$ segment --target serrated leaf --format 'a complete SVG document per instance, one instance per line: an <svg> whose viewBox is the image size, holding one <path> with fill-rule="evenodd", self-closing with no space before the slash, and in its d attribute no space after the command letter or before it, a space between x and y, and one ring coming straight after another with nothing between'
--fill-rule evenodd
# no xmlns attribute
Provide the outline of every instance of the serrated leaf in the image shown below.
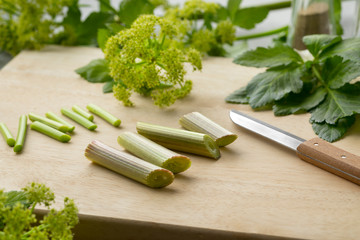
<svg viewBox="0 0 360 240"><path fill-rule="evenodd" d="M262 22L267 16L269 12L269 9L264 7L251 7L247 8L242 8L237 10L233 19L233 24L245 29L250 29L254 28L256 24Z"/></svg>
<svg viewBox="0 0 360 240"><path fill-rule="evenodd" d="M97 60L93 60L88 64L82 67L75 70L76 74L77 73L83 78L90 82L94 83L98 83L112 81L112 79L110 75L109 74L109 69L107 61L104 59L95 59Z"/></svg>
<svg viewBox="0 0 360 240"><path fill-rule="evenodd" d="M228 0L227 5L227 9L229 13L230 19L233 21L234 20L235 16L236 13L239 8L242 1L243 0Z"/></svg>
<svg viewBox="0 0 360 240"><path fill-rule="evenodd" d="M350 128L355 122L355 116L352 116L348 117L339 119L337 123L335 124L329 124L324 122L322 123L314 123L313 122L312 127L315 133L321 138L329 142L333 142L340 139Z"/></svg>
<svg viewBox="0 0 360 240"><path fill-rule="evenodd" d="M300 55L290 47L282 44L275 45L277 46L267 48L259 47L254 50L252 50L245 52L233 60L234 63L246 66L257 67L273 67L283 65L288 65L294 63L302 63L303 61Z"/></svg>
<svg viewBox="0 0 360 240"><path fill-rule="evenodd" d="M272 103L276 100L279 100L291 92L295 93L299 93L302 89L303 85L301 78L302 73L301 69L297 66L290 66L285 68L269 69L265 72L257 75L251 80L246 89L248 93L249 97L249 103L252 108L258 108L263 107Z"/></svg>
<svg viewBox="0 0 360 240"><path fill-rule="evenodd" d="M323 34L320 34L316 35L310 35L303 37L303 41L307 48L314 57L318 55L322 51L331 46L341 41L343 39L339 36L327 35Z"/></svg>
<svg viewBox="0 0 360 240"><path fill-rule="evenodd" d="M327 93L326 92L324 88L319 88L312 94L308 94L307 92L304 94L292 94L287 98L283 100L276 102L273 108L274 114L277 116L281 116L308 111L319 105L325 98Z"/></svg>
<svg viewBox="0 0 360 240"><path fill-rule="evenodd" d="M349 90L345 91L345 88L349 89L352 86L348 85L341 89L334 90L327 88L328 93L324 102L319 105L312 113L310 120L312 122L321 123L325 122L329 124L334 124L340 119L346 117L351 116L357 113L360 113L360 97L359 92Z"/></svg>
<svg viewBox="0 0 360 240"><path fill-rule="evenodd" d="M110 36L111 38L111 35L110 30L102 28L100 29L98 29L97 37L97 41L98 45L102 50L103 51L104 51L106 44L107 41Z"/></svg>
<svg viewBox="0 0 360 240"><path fill-rule="evenodd" d="M249 102L249 98L247 94L246 87L243 87L235 91L228 96L226 97L225 101L229 103L240 104L248 104Z"/></svg>
<svg viewBox="0 0 360 240"><path fill-rule="evenodd" d="M339 56L335 56L327 59L326 60L324 64L322 73L322 77L326 82L329 87L333 89L337 89L343 86L359 76L360 76L360 63L358 62L353 61L349 60L343 61L343 58Z"/></svg>
<svg viewBox="0 0 360 240"><path fill-rule="evenodd" d="M7 198L5 202L5 206L12 207L17 203L19 202L21 204L26 208L27 208L32 204L28 201L26 193L22 191L10 191L5 193L7 197Z"/></svg>
<svg viewBox="0 0 360 240"><path fill-rule="evenodd" d="M108 93L113 92L113 89L114 81L112 80L107 82L103 85L103 93Z"/></svg>
<svg viewBox="0 0 360 240"><path fill-rule="evenodd" d="M124 23L128 26L131 26L132 22L138 18L141 14L152 14L154 10L154 6L147 0L122 0L120 4L120 8L119 13L120 21Z"/></svg>
<svg viewBox="0 0 360 240"><path fill-rule="evenodd" d="M322 52L319 56L321 60L324 60L329 57L334 57L332 56L337 55L342 57L347 60L348 59L355 61L360 61L360 38L352 38L350 39L346 39L328 48Z"/></svg>

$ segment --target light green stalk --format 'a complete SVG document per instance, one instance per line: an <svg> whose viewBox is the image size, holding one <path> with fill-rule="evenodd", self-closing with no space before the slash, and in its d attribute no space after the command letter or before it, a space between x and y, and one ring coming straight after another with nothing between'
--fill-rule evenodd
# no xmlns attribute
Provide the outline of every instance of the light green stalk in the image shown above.
<svg viewBox="0 0 360 240"><path fill-rule="evenodd" d="M85 151L85 156L90 160L96 163L134 180L144 184L150 187L157 188L164 187L172 183L174 179L174 176L172 172L166 169L157 166L127 153L122 151L117 150L106 145L100 142L95 140L90 143L87 147Z"/></svg>
<svg viewBox="0 0 360 240"><path fill-rule="evenodd" d="M45 113L46 117L50 119L58 122L68 127L68 132L70 133L74 131L75 127L75 126L69 123L60 117L55 114L56 113L50 112Z"/></svg>
<svg viewBox="0 0 360 240"><path fill-rule="evenodd" d="M10 147L13 147L15 144L15 140L10 131L5 124L6 123L0 123L0 131L6 142Z"/></svg>
<svg viewBox="0 0 360 240"><path fill-rule="evenodd" d="M19 124L16 141L14 147L14 152L18 153L18 152L22 151L25 140L27 127L27 116L25 115L21 115L19 120Z"/></svg>
<svg viewBox="0 0 360 240"><path fill-rule="evenodd" d="M69 109L63 108L62 107L61 112L62 114L68 117L81 125L86 128L90 130L95 130L97 127L97 125L80 115L73 111Z"/></svg>
<svg viewBox="0 0 360 240"><path fill-rule="evenodd" d="M62 132L66 132L70 129L65 125L63 124L53 120L49 119L45 117L43 117L33 113L29 113L28 115L30 120L33 122L36 121L38 121L51 127Z"/></svg>
<svg viewBox="0 0 360 240"><path fill-rule="evenodd" d="M130 152L142 159L158 166L169 170L175 173L183 172L190 167L191 163L189 158L176 153L138 134L130 132L123 132L118 138L118 143Z"/></svg>
<svg viewBox="0 0 360 240"><path fill-rule="evenodd" d="M94 120L94 116L90 113L80 107L76 105L74 105L73 107L72 105L72 110L83 117L89 120L89 121L93 121Z"/></svg>
<svg viewBox="0 0 360 240"><path fill-rule="evenodd" d="M203 133L209 135L216 143L220 147L225 146L231 143L237 139L237 135L227 130L198 112L192 112L181 117L179 121L182 126L186 129L192 131Z"/></svg>
<svg viewBox="0 0 360 240"><path fill-rule="evenodd" d="M47 125L42 123L38 121L34 121L30 126L30 129L37 131L44 134L61 142L68 142L71 140L71 136L68 135Z"/></svg>
<svg viewBox="0 0 360 240"><path fill-rule="evenodd" d="M209 157L216 159L220 158L220 152L218 147L213 139L208 135L196 132L173 128L165 127L157 125L140 122L138 122L136 126L138 133L155 142L169 149L181 151Z"/></svg>
<svg viewBox="0 0 360 240"><path fill-rule="evenodd" d="M114 126L117 127L121 124L121 120L111 114L105 110L98 106L94 104L88 104L87 107L88 110L93 113L97 115L105 120Z"/></svg>

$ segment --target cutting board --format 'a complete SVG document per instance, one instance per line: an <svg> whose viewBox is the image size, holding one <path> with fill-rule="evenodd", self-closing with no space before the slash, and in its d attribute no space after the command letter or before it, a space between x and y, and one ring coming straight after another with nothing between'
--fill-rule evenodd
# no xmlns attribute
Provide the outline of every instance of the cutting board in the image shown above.
<svg viewBox="0 0 360 240"><path fill-rule="evenodd" d="M248 68L233 64L231 59L221 58L204 58L202 72L188 72L187 79L193 80L193 90L189 96L177 102L173 106L161 109L153 105L150 99L136 95L132 97L135 107L125 107L110 94L102 94L102 84L92 84L80 78L73 70L103 55L97 48L48 46L41 51L24 51L0 71L0 121L5 122L12 133L16 135L19 115L31 112L42 115L49 111L59 114L62 107L70 107L75 104L84 107L91 102L100 106L122 119L122 125L117 129L99 118L95 117L98 128L93 133L77 124L70 143L61 143L28 129L25 146L21 154L17 154L0 139L0 186L6 190L18 190L33 181L44 183L54 191L57 197L56 207L61 207L64 196L74 199L82 216L89 221L107 222L109 227L114 222L126 223L136 236L152 237L145 226L155 226L162 231L164 238L173 235L179 237L170 229L181 229L182 234L196 230L194 238L201 239L221 233L223 238L260 237L276 237L318 239L358 239L360 235L360 187L298 159L295 153L235 125L229 118L229 109L236 109L306 139L315 137L309 122L309 114L275 117L271 111L254 111L247 105L234 105L225 103L224 98L233 91L243 86L262 69ZM142 121L171 127L180 128L178 120L181 116L192 111L198 111L231 131L237 133L239 137L233 144L221 149L222 157L217 160L186 154L193 161L190 170L177 175L172 185L162 189L152 189L92 163L84 157L84 150L91 141L97 139L115 148L121 149L116 140L122 131L135 131L136 121ZM343 139L332 144L360 156L360 119Z"/></svg>

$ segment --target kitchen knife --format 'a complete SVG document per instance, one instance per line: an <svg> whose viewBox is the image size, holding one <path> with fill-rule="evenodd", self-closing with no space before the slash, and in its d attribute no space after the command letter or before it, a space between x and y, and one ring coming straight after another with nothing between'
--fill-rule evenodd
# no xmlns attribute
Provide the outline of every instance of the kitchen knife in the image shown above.
<svg viewBox="0 0 360 240"><path fill-rule="evenodd" d="M305 140L287 132L235 110L230 110L230 116L231 120L238 125L244 128L254 132L279 143L295 151L299 158L325 170L344 178L356 184L360 185L360 157L336 147L322 139L318 138L314 138L310 140Z"/></svg>

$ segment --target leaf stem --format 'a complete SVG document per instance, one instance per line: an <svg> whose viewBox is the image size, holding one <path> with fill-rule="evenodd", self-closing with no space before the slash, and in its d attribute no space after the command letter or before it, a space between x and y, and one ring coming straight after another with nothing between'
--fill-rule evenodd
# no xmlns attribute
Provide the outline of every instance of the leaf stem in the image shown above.
<svg viewBox="0 0 360 240"><path fill-rule="evenodd" d="M13 147L15 144L15 140L13 136L10 131L5 124L6 123L0 123L0 131L8 145L11 147Z"/></svg>
<svg viewBox="0 0 360 240"><path fill-rule="evenodd" d="M25 115L21 115L19 121L19 125L18 129L17 136L14 148L14 152L18 153L19 152L23 149L23 147L25 140L26 133L27 127L27 116Z"/></svg>
<svg viewBox="0 0 360 240"><path fill-rule="evenodd" d="M245 40L254 38L258 38L273 35L288 30L288 26L286 26L276 29L264 32L258 33L242 36L236 37L236 40Z"/></svg>
<svg viewBox="0 0 360 240"><path fill-rule="evenodd" d="M275 10L285 8L291 7L291 1L282 1L284 2L271 3L258 6L256 7L261 7L268 8L270 10Z"/></svg>
<svg viewBox="0 0 360 240"><path fill-rule="evenodd" d="M87 107L88 110L93 113L97 115L105 120L114 126L117 127L121 124L121 120L111 114L105 110L98 106L94 104L88 104Z"/></svg>

